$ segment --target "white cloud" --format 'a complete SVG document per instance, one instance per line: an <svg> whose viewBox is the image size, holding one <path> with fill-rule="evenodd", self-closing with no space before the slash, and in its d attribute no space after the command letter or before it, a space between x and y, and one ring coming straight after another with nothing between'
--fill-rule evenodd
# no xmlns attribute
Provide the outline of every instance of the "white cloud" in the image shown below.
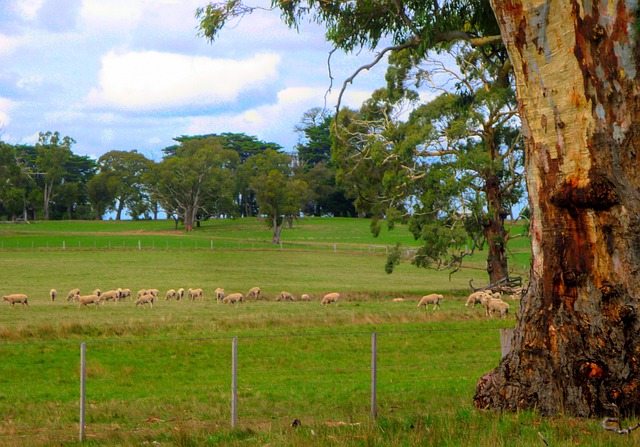
<svg viewBox="0 0 640 447"><path fill-rule="evenodd" d="M16 9L21 16L26 19L30 20L35 19L37 15L43 4L43 0L19 0L16 4Z"/></svg>
<svg viewBox="0 0 640 447"><path fill-rule="evenodd" d="M227 132L242 132L252 135L256 135L259 139L276 142L288 150L293 148L296 143L296 137L293 132L293 128L300 120L304 112L314 107L323 107L326 89L319 87L290 87L277 92L278 103L258 107L235 114L228 114L212 116L191 117L183 133L192 135ZM363 100L369 97L371 92L362 90L351 89L346 91L343 100L343 105L348 105L352 107L359 107ZM327 99L327 108L335 107L338 92L333 90Z"/></svg>
<svg viewBox="0 0 640 447"><path fill-rule="evenodd" d="M114 106L129 110L144 110L163 109L173 107L200 107L233 102L244 89L262 85L276 75L280 57L274 54L259 54L251 58L242 60L217 59L151 51L143 52L129 52L118 54L112 51L102 58L102 66L99 73L99 86L92 89L87 98L88 104L96 106Z"/></svg>
<svg viewBox="0 0 640 447"><path fill-rule="evenodd" d="M195 10L198 4L195 0L190 1L179 0L83 0L80 12L80 16L88 29L96 30L131 29L136 27L145 17L158 17L157 11L165 12L169 10L173 13L163 17L171 17L178 22L186 17L193 18Z"/></svg>
<svg viewBox="0 0 640 447"><path fill-rule="evenodd" d="M20 44L20 40L18 38L5 35L6 34L0 34L0 55L8 54L14 51L16 47Z"/></svg>
<svg viewBox="0 0 640 447"><path fill-rule="evenodd" d="M10 117L9 113L11 109L15 106L15 102L5 98L0 97L0 129L10 123Z"/></svg>

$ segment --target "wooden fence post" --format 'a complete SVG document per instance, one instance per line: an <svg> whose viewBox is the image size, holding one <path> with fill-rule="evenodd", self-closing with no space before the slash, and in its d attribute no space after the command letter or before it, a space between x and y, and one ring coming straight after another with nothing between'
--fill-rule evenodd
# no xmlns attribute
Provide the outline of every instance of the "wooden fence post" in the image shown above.
<svg viewBox="0 0 640 447"><path fill-rule="evenodd" d="M85 418L86 396L86 343L80 343L80 407L79 430L79 439L80 443L84 443L85 433Z"/></svg>
<svg viewBox="0 0 640 447"><path fill-rule="evenodd" d="M232 388L231 411L231 425L232 429L235 429L237 418L237 337L233 337L232 342Z"/></svg>
<svg viewBox="0 0 640 447"><path fill-rule="evenodd" d="M375 420L377 418L376 397L377 375L377 333L373 331L371 341L371 418Z"/></svg>
<svg viewBox="0 0 640 447"><path fill-rule="evenodd" d="M511 350L512 341L514 334L514 328L501 328L500 331L500 337L502 357L505 357Z"/></svg>

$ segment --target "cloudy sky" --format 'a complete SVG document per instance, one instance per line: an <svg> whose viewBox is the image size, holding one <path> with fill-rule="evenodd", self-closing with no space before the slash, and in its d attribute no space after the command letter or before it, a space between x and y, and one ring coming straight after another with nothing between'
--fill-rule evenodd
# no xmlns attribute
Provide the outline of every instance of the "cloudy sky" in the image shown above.
<svg viewBox="0 0 640 447"><path fill-rule="evenodd" d="M175 136L228 132L243 132L291 150L299 138L293 129L305 111L313 107L322 107L329 84L327 56L331 48L324 40L321 29L307 24L298 33L285 27L276 13L256 12L223 32L214 44L197 35L195 9L206 4L208 0L0 0L0 139L9 143L34 144L38 132L58 131L75 139L74 153L96 157L110 150L136 150L155 160L161 158L161 149L172 144ZM341 84L358 66L370 61L371 54L335 55L332 59L333 91L326 104L333 107ZM384 68L377 68L358 77L345 96L346 105L357 106L376 88L383 85Z"/></svg>

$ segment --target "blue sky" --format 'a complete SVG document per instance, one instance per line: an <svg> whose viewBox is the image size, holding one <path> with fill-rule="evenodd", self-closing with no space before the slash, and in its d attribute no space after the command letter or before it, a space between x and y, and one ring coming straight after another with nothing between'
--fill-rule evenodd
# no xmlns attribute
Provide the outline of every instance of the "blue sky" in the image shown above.
<svg viewBox="0 0 640 447"><path fill-rule="evenodd" d="M172 144L175 136L241 131L292 150L299 137L293 129L307 109L324 105L329 82L327 59L331 46L324 41L322 30L311 24L304 25L298 33L283 26L276 12L256 12L223 31L214 44L197 35L195 9L206 4L207 0L0 0L0 139L9 143L34 144L38 132L58 131L75 139L74 153L96 157L110 150L136 150L155 160L161 158L161 149ZM334 106L341 83L360 66L371 60L371 53L363 52L357 55L335 54L332 58L333 89L326 102L329 107ZM347 91L344 102L355 108L376 88L384 85L384 67L360 75Z"/></svg>

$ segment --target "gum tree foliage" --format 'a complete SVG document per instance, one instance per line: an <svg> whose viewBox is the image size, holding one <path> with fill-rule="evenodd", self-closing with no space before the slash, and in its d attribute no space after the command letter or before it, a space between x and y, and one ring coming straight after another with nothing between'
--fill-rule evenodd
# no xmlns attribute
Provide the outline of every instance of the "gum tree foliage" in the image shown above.
<svg viewBox="0 0 640 447"><path fill-rule="evenodd" d="M100 188L105 194L105 198L111 198L107 203L106 210L116 211L115 220L121 220L123 211L126 207L134 220L149 213L149 199L143 179L145 174L154 163L135 150L129 151L113 151L103 154L98 160L97 164L101 177L93 186L96 193Z"/></svg>
<svg viewBox="0 0 640 447"><path fill-rule="evenodd" d="M260 141L257 137L247 135L243 133L222 133L220 134L214 134L190 136L182 136L174 139L180 143L189 141L214 137L218 139L220 145L224 148L237 152L240 160L235 177L236 181L234 202L235 200L236 205L233 209L229 207L225 212L236 214L239 210L240 215L245 217L256 215L258 207L254 196L249 184L251 179L250 174L247 170L242 169L242 167L248 159L255 155L260 154L269 149L271 149L277 152L281 151L282 147L276 143ZM162 150L167 155L173 154L178 146L171 146Z"/></svg>
<svg viewBox="0 0 640 447"><path fill-rule="evenodd" d="M638 3L619 0L610 1L510 0L474 1L445 0L340 2L330 1L282 1L274 4L291 26L308 17L325 26L327 38L339 47L351 50L364 46L377 48L383 38L392 42L381 54L405 47L414 49L418 58L437 45L439 37L464 39L474 44L491 43L484 54L489 55L502 39L509 55L501 70L512 66L517 88L518 108L523 128L527 182L531 218L532 258L529 286L521 302L511 351L495 369L478 380L474 401L477 408L513 410L535 409L544 415L564 414L584 417L637 415L640 411L640 319L638 313L640 290L640 248L639 241L640 189L637 155L640 144L640 103L638 69L640 65ZM210 5L199 11L203 35L213 37L228 20L248 10L235 0L218 6Z"/></svg>
<svg viewBox="0 0 640 447"><path fill-rule="evenodd" d="M507 243L511 237L505 226L505 218L510 217L511 224L517 220L524 192L522 148L519 123L516 117L514 91L508 86L496 85L493 66L484 64L477 51L465 45L456 45L449 49L450 62L456 69L449 68L440 60L428 59L417 65L405 51L394 54L387 73L388 87L377 91L357 112L349 111L348 125L335 140L335 159L340 162L341 176L358 190L359 207L386 217L386 223L407 222L415 238L424 243L410 260L417 266L458 271L465 257L487 246L487 268L492 284L508 276ZM410 89L427 83L438 95L428 102L421 102L417 91ZM399 246L390 254L386 268L390 273L400 260L401 250ZM380 222L375 218L371 227L375 234L380 230ZM407 109L411 111L407 119L398 119ZM513 207L519 203L520 207L514 214Z"/></svg>
<svg viewBox="0 0 640 447"><path fill-rule="evenodd" d="M309 199L303 209L303 213L317 216L328 215L347 217L354 216L356 212L352 202L346 195L345 189L337 184L336 175L337 169L332 161L331 154L332 141L331 134L331 127L332 117L327 109L317 107L308 110L303 115L300 122L295 129L300 136L299 141L295 148L298 155L298 165L296 169L301 171L299 175L309 185Z"/></svg>
<svg viewBox="0 0 640 447"><path fill-rule="evenodd" d="M249 157L243 168L250 170L252 174L249 185L255 195L259 208L259 212L267 217L266 222L273 230L272 243L279 243L281 234L286 223L292 224L293 219L298 217L303 205L307 201L309 193L308 186L304 180L297 178L294 174L292 159L289 154L277 152L269 149L260 154Z"/></svg>
<svg viewBox="0 0 640 447"><path fill-rule="evenodd" d="M225 205L231 200L234 184L234 172L239 160L237 152L222 147L218 137L185 139L176 147L172 155L165 156L145 177L145 182L151 187L152 199L156 200L168 214L175 214L183 222L187 231L193 230L199 216L206 217L220 213L220 205Z"/></svg>

